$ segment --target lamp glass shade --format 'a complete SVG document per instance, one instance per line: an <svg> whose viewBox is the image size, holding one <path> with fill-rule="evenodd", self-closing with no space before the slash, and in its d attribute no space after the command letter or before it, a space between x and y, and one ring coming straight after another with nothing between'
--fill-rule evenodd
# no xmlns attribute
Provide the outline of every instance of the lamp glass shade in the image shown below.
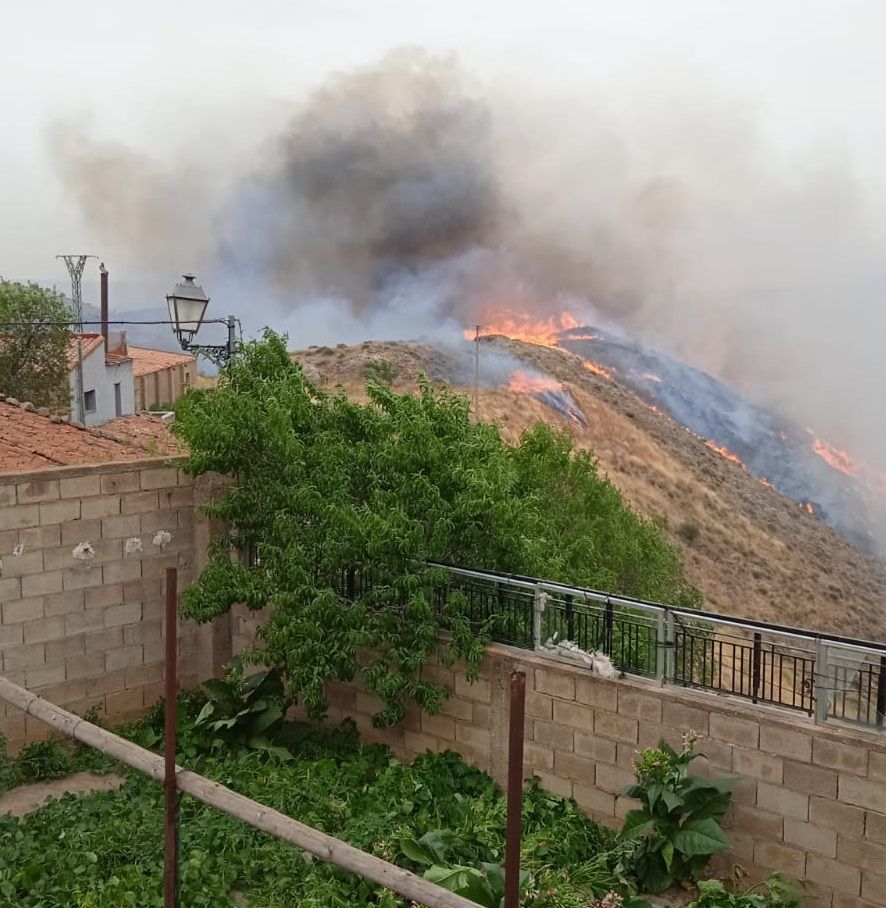
<svg viewBox="0 0 886 908"><path fill-rule="evenodd" d="M202 288L196 284L194 275L184 275L183 280L174 287L172 293L166 296L170 319L174 331L181 341L189 341L200 328L209 300Z"/></svg>

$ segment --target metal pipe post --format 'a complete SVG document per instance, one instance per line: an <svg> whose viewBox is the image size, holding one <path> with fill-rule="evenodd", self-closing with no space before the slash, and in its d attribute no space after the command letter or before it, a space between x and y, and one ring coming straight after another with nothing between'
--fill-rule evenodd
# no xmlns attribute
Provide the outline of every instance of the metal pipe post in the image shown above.
<svg viewBox="0 0 886 908"><path fill-rule="evenodd" d="M229 360L234 354L236 347L236 321L235 317L231 315L227 320L228 337L227 340L227 356Z"/></svg>
<svg viewBox="0 0 886 908"><path fill-rule="evenodd" d="M164 908L176 908L178 901L178 839L177 816L177 793L175 769L176 743L177 652L177 568L167 568L166 572L165 645L164 774Z"/></svg>
<svg viewBox="0 0 886 908"><path fill-rule="evenodd" d="M511 674L510 685L507 797L506 846L505 855L505 891L504 908L519 908L520 864L524 753L525 701L525 673L516 671Z"/></svg>

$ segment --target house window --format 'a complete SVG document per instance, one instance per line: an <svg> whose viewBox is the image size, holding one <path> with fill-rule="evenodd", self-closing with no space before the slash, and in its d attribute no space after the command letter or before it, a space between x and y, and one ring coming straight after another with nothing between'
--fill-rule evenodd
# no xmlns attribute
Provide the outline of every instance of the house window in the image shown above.
<svg viewBox="0 0 886 908"><path fill-rule="evenodd" d="M183 384L185 391L190 390L191 386L191 374L189 368L185 367L183 377Z"/></svg>
<svg viewBox="0 0 886 908"><path fill-rule="evenodd" d="M115 415L119 417L122 415L122 398L121 383L117 382L114 386Z"/></svg>
<svg viewBox="0 0 886 908"><path fill-rule="evenodd" d="M92 413L96 411L96 391L94 390L89 390L84 393L84 408L87 413Z"/></svg>

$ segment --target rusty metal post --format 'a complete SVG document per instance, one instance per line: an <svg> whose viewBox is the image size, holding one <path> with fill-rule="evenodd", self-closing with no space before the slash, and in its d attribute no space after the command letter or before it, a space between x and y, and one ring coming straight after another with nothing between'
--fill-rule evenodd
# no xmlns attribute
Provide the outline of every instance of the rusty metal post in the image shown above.
<svg viewBox="0 0 886 908"><path fill-rule="evenodd" d="M177 793L175 773L176 741L177 654L177 568L167 568L166 576L165 628L166 632L165 647L164 772L164 908L178 908L178 839L177 816Z"/></svg>
<svg viewBox="0 0 886 908"><path fill-rule="evenodd" d="M504 908L519 908L521 833L524 757L525 697L525 673L516 671L511 674L510 685L510 702L508 756L507 801L505 868L505 891Z"/></svg>

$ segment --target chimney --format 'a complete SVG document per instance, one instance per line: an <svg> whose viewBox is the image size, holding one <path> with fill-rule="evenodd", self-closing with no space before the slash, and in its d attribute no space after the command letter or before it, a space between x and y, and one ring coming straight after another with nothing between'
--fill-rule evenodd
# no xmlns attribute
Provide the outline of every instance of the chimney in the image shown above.
<svg viewBox="0 0 886 908"><path fill-rule="evenodd" d="M100 265L100 309L101 333L104 339L106 352L108 352L108 324L109 312L108 289L108 272L103 262Z"/></svg>

